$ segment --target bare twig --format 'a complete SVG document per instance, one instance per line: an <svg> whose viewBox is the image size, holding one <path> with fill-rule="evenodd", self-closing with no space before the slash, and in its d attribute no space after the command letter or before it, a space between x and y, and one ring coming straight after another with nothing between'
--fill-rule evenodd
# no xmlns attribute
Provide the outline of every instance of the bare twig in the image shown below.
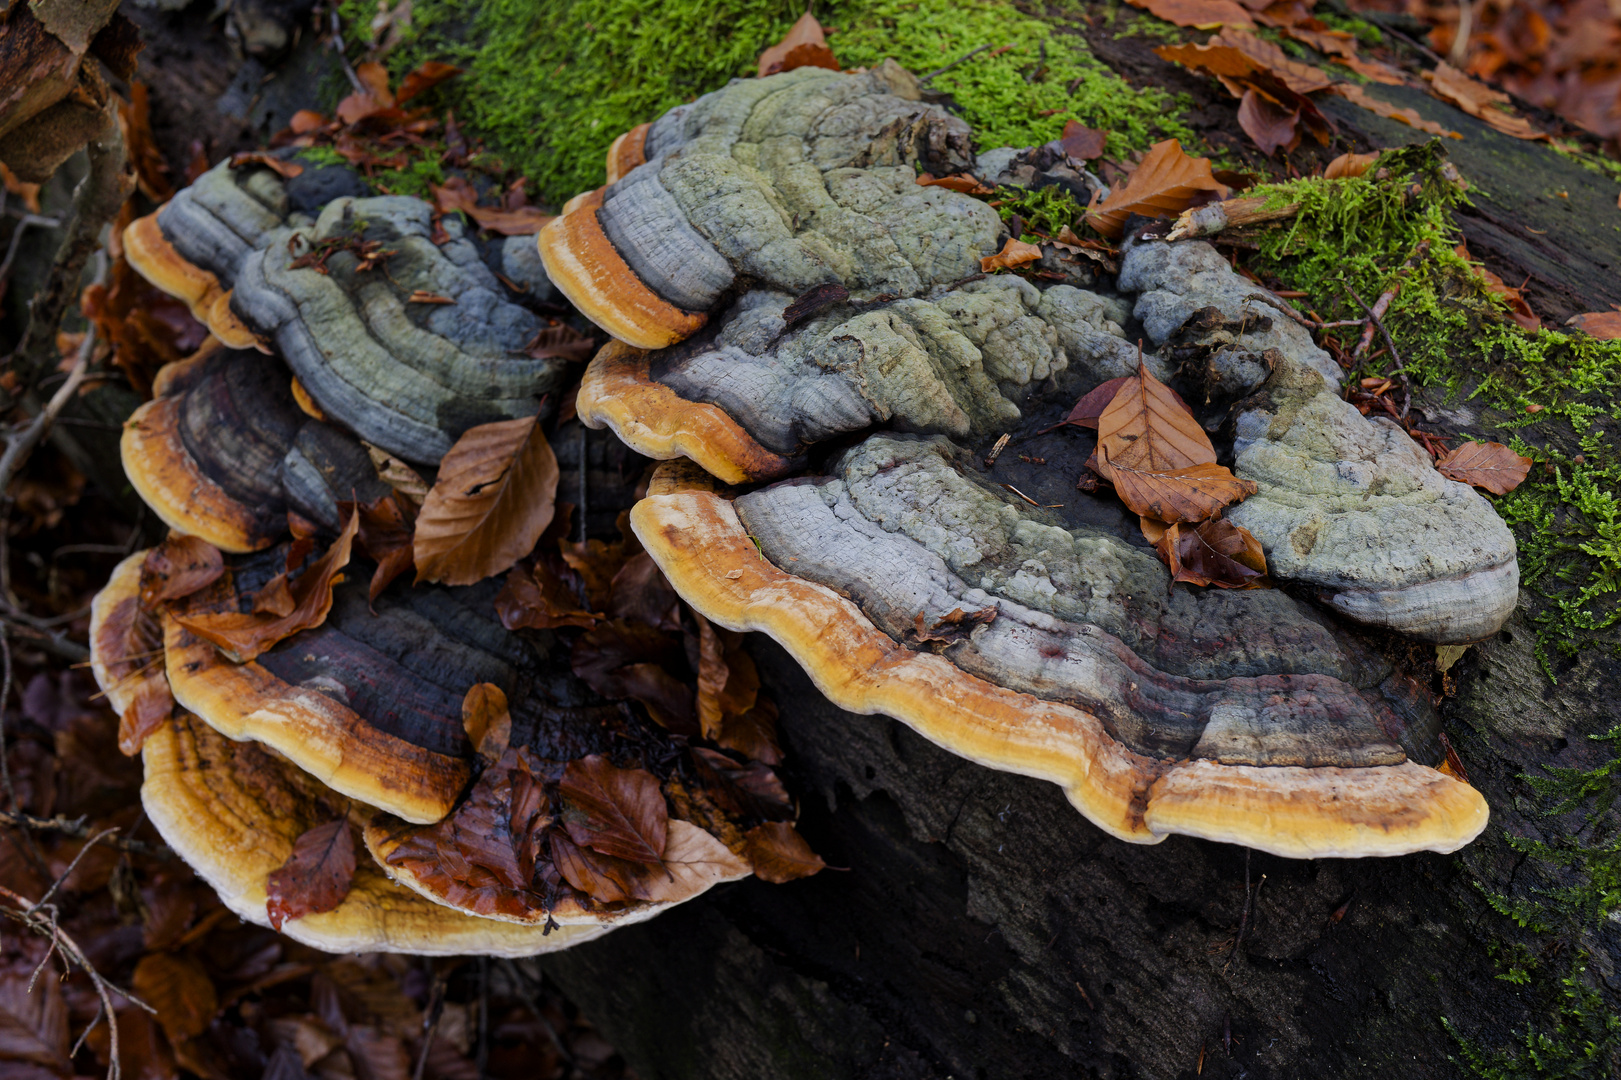
<svg viewBox="0 0 1621 1080"><path fill-rule="evenodd" d="M24 813L9 811L0 811L0 824L8 825L44 832L54 832L81 839L91 836L91 829L83 816L71 819L59 814L50 818L42 818ZM99 841L105 846L135 854L162 859L173 858L173 852L165 846L109 836Z"/></svg>
<svg viewBox="0 0 1621 1080"><path fill-rule="evenodd" d="M57 228L62 223L57 219L29 213L18 216L4 259L0 261L0 282L5 282L20 247L23 236L29 227L40 227Z"/></svg>
<svg viewBox="0 0 1621 1080"><path fill-rule="evenodd" d="M566 1068L565 1076L572 1075L575 1068L575 1061L560 1035L550 1021L544 1014L539 1004L529 990L527 978L509 958L502 961L513 985L514 992L540 1024Z"/></svg>
<svg viewBox="0 0 1621 1080"><path fill-rule="evenodd" d="M1347 282L1346 287L1349 294L1366 313L1372 327L1376 327L1387 347L1395 367L1395 372L1404 389L1404 399L1399 416L1400 421L1406 422L1412 399L1412 393L1409 379L1394 343L1379 314L1369 307Z"/></svg>
<svg viewBox="0 0 1621 1080"><path fill-rule="evenodd" d="M338 7L334 5L330 12L330 21L332 44L344 72L354 90L358 93L364 94L368 92L347 58L345 45L341 32Z"/></svg>
<svg viewBox="0 0 1621 1080"><path fill-rule="evenodd" d="M985 44L974 49L958 59L930 72L919 78L919 83L927 83L935 77L960 65L974 56L991 48L991 44Z"/></svg>
<svg viewBox="0 0 1621 1080"><path fill-rule="evenodd" d="M57 415L73 397L88 372L89 361L96 342L96 330L92 325L85 333L70 373L41 411L24 429L9 442L3 455L0 455L0 497L9 501L9 496L4 495L17 471L48 432Z"/></svg>
<svg viewBox="0 0 1621 1080"><path fill-rule="evenodd" d="M442 974L434 977L430 989L429 999L423 1015L423 1031L419 1053L413 1072L413 1080L423 1080L429 1054L440 1021L442 1017L447 980Z"/></svg>
<svg viewBox="0 0 1621 1080"><path fill-rule="evenodd" d="M1371 345L1376 322L1384 316L1395 297L1399 292L1403 280L1428 252L1430 244L1427 240L1420 243L1409 258L1396 270L1394 282L1376 300L1371 309L1371 316L1365 320L1363 333L1352 355L1354 361L1360 360ZM1362 305L1366 311L1367 305Z"/></svg>

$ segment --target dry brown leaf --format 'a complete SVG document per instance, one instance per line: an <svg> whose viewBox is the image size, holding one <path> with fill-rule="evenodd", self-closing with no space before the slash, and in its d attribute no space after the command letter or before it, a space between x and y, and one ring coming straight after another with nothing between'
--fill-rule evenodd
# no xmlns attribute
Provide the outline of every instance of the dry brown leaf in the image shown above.
<svg viewBox="0 0 1621 1080"><path fill-rule="evenodd" d="M1237 112L1239 125L1265 156L1271 157L1279 148L1291 152L1299 143L1300 111L1287 109L1250 87L1244 91Z"/></svg>
<svg viewBox="0 0 1621 1080"><path fill-rule="evenodd" d="M935 186L970 195L986 195L994 193L995 189L969 174L963 173L954 175L936 178L924 174L918 177L917 182L918 186Z"/></svg>
<svg viewBox="0 0 1621 1080"><path fill-rule="evenodd" d="M403 79L395 102L401 104L461 73L461 69L449 64L437 61L427 61L406 74Z"/></svg>
<svg viewBox="0 0 1621 1080"><path fill-rule="evenodd" d="M425 480L410 466L398 458L371 444L363 442L380 479L394 489L399 494L408 498L418 505L427 497L429 487Z"/></svg>
<svg viewBox="0 0 1621 1080"><path fill-rule="evenodd" d="M172 533L160 544L149 551L142 565L139 590L141 606L147 610L154 610L160 603L189 596L217 580L224 572L223 557L219 549L196 537Z"/></svg>
<svg viewBox="0 0 1621 1080"><path fill-rule="evenodd" d="M731 852L725 845L701 828L686 821L671 819L668 825L668 838L662 860L662 868L649 868L644 871L642 887L638 892L639 898L654 902L679 903L718 882L743 876L750 871L750 864Z"/></svg>
<svg viewBox="0 0 1621 1080"><path fill-rule="evenodd" d="M1576 315L1567 320L1566 325L1583 332L1596 339L1605 340L1621 339L1621 309L1601 312L1591 312Z"/></svg>
<svg viewBox="0 0 1621 1080"><path fill-rule="evenodd" d="M769 822L750 830L745 834L746 846L744 853L756 876L769 883L780 884L815 874L825 867L825 863L788 822Z"/></svg>
<svg viewBox="0 0 1621 1080"><path fill-rule="evenodd" d="M1362 176L1380 155L1378 151L1367 153L1347 153L1339 155L1328 163L1323 172L1323 179L1347 179Z"/></svg>
<svg viewBox="0 0 1621 1080"><path fill-rule="evenodd" d="M763 51L758 58L758 77L763 77L804 67L818 67L839 71L840 67L831 49L827 46L824 30L808 9L795 23L781 41Z"/></svg>
<svg viewBox="0 0 1621 1080"><path fill-rule="evenodd" d="M559 472L557 461L539 426L537 417L479 425L466 431L442 460L437 480L427 496L416 521L413 544L417 580L465 586L507 570L531 551L552 519Z"/></svg>
<svg viewBox="0 0 1621 1080"><path fill-rule="evenodd" d="M284 179L291 179L302 175L304 168L301 164L288 160L284 160L264 151L244 151L233 154L229 160L229 167L234 170L250 165L259 165L270 169Z"/></svg>
<svg viewBox="0 0 1621 1080"><path fill-rule="evenodd" d="M1472 485L1498 495L1507 494L1524 481L1533 463L1531 459L1520 455L1504 445L1494 442L1468 442L1451 451L1436 463L1437 470L1450 479Z"/></svg>
<svg viewBox="0 0 1621 1080"><path fill-rule="evenodd" d="M1235 525L1224 518L1212 518L1194 527L1171 522L1155 542L1156 551L1172 572L1172 580L1203 586L1213 585L1223 588L1248 588L1257 586L1266 573L1265 556L1259 541L1243 527Z"/></svg>
<svg viewBox="0 0 1621 1080"><path fill-rule="evenodd" d="M369 601L373 603L392 580L413 567L414 522L417 512L415 504L396 489L366 505L344 500L338 503L341 514L358 514L360 524L357 539L362 553L377 563L369 588Z"/></svg>
<svg viewBox="0 0 1621 1080"><path fill-rule="evenodd" d="M1331 62L1345 66L1357 74L1376 82L1387 85L1406 85L1409 81L1401 71L1380 61L1353 54L1330 56Z"/></svg>
<svg viewBox="0 0 1621 1080"><path fill-rule="evenodd" d="M793 802L777 774L769 765L758 761L741 763L718 751L702 747L692 747L689 751L698 776L707 792L721 808L739 817L773 820L784 820L793 816Z"/></svg>
<svg viewBox="0 0 1621 1080"><path fill-rule="evenodd" d="M462 708L463 727L476 751L488 762L499 761L507 751L510 741L512 723L507 698L501 688L491 683L479 683L470 688L464 697Z"/></svg>
<svg viewBox="0 0 1621 1080"><path fill-rule="evenodd" d="M331 608L334 588L342 579L339 571L349 563L352 544L359 527L359 516L351 514L340 535L322 558L307 568L289 587L296 606L290 613L279 615L269 611L254 613L224 612L173 616L183 627L214 644L225 656L237 663L247 663L280 641L302 630L321 625Z"/></svg>
<svg viewBox="0 0 1621 1080"><path fill-rule="evenodd" d="M659 864L664 850L669 821L665 801L657 779L644 769L619 769L601 755L594 755L568 762L558 788L569 808L563 819L570 839L576 844L615 858L646 864Z"/></svg>
<svg viewBox="0 0 1621 1080"><path fill-rule="evenodd" d="M1183 152L1178 140L1165 140L1152 147L1129 179L1115 188L1108 199L1087 211L1087 221L1101 233L1117 241L1123 235L1125 221L1133 213L1149 216L1174 216L1201 198L1224 197L1227 189L1212 176L1209 159L1191 157Z"/></svg>
<svg viewBox="0 0 1621 1080"><path fill-rule="evenodd" d="M273 928L279 930L286 920L334 910L347 897L355 870L355 855L352 828L345 817L311 828L298 837L287 860L269 875L266 886L266 911Z"/></svg>
<svg viewBox="0 0 1621 1080"><path fill-rule="evenodd" d="M1521 289L1508 285L1494 272L1482 265L1476 264L1473 271L1482 279L1486 291L1501 299L1508 306L1510 319L1524 329L1534 332L1541 329L1541 321L1524 297ZM1459 243L1454 252L1463 259L1473 261L1465 243Z"/></svg>
<svg viewBox="0 0 1621 1080"><path fill-rule="evenodd" d="M1204 520L1225 506L1256 491L1255 483L1234 477L1225 467L1215 464L1215 453L1208 437L1180 398L1143 368L1137 376L1130 377L1100 416L1096 472L1114 485L1119 496L1134 513L1167 522Z"/></svg>
<svg viewBox="0 0 1621 1080"><path fill-rule="evenodd" d="M355 74L365 89L349 95L340 102L336 110L337 117L346 125L353 125L369 117L393 108L396 104L395 99L389 88L387 70L379 63L369 61L356 65Z"/></svg>
<svg viewBox="0 0 1621 1080"><path fill-rule="evenodd" d="M495 600L498 616L509 631L523 628L550 629L568 626L590 628L603 616L582 609L577 598L546 558L537 558L532 564L521 563L509 572L504 587Z"/></svg>
<svg viewBox="0 0 1621 1080"><path fill-rule="evenodd" d="M1303 95L1327 89L1336 84L1332 79L1315 67L1290 58L1279 47L1245 32L1225 29L1203 45L1186 44L1158 47L1153 51L1162 58L1192 68L1203 70L1219 79L1236 98L1243 92L1234 85L1264 75L1272 75L1291 91Z"/></svg>
<svg viewBox="0 0 1621 1080"><path fill-rule="evenodd" d="M1122 376L1104 382L1078 399L1071 411L1065 418L1065 423L1096 430L1099 419L1122 387L1134 377Z"/></svg>
<svg viewBox="0 0 1621 1080"><path fill-rule="evenodd" d="M1443 61L1432 71L1423 74L1436 96L1453 104L1470 115L1482 120L1496 130L1520 139L1533 140L1548 140L1550 135L1539 130L1525 118L1504 110L1511 102L1509 95L1491 88Z"/></svg>
<svg viewBox="0 0 1621 1080"><path fill-rule="evenodd" d="M1088 161L1098 157L1103 153L1108 132L1102 130L1089 128L1074 120L1069 120L1066 124L1058 141L1067 156L1080 161Z"/></svg>
<svg viewBox="0 0 1621 1080"><path fill-rule="evenodd" d="M1167 22L1183 27L1211 28L1220 25L1253 27L1255 23L1249 12L1234 0L1128 0L1134 5Z"/></svg>
<svg viewBox="0 0 1621 1080"><path fill-rule="evenodd" d="M1332 92L1377 115L1403 123L1416 129L1433 135L1461 139L1462 135L1439 124L1425 119L1412 108L1401 108L1368 94L1359 86L1349 83L1338 83L1332 88Z"/></svg>
<svg viewBox="0 0 1621 1080"><path fill-rule="evenodd" d="M435 305L452 305L456 303L454 299L419 289L412 292L407 298L406 303L417 303Z"/></svg>
<svg viewBox="0 0 1621 1080"><path fill-rule="evenodd" d="M531 235L536 233L553 219L554 215L547 214L538 207L524 206L513 208L484 207L478 205L478 196L470 183L462 177L452 176L442 186L430 184L434 203L440 213L463 212L481 228L504 235Z"/></svg>
<svg viewBox="0 0 1621 1080"><path fill-rule="evenodd" d="M1009 238L999 253L980 258L981 273L991 273L1001 269L1010 269L1036 261L1041 258L1041 249L1036 245L1024 242L1015 238Z"/></svg>
<svg viewBox="0 0 1621 1080"><path fill-rule="evenodd" d="M157 1011L159 1023L171 1043L178 1045L203 1033L214 1019L219 1007L218 996L212 981L200 963L189 954L151 953L137 962L132 981L136 994Z"/></svg>

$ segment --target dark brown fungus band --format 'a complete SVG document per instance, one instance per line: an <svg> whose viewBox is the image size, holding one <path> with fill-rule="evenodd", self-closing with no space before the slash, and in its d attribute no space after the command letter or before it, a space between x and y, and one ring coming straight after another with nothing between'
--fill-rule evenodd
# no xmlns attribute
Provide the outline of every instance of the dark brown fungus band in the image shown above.
<svg viewBox="0 0 1621 1080"><path fill-rule="evenodd" d="M664 348L698 331L728 294L751 283L793 295L835 281L859 297L918 295L977 272L979 259L998 250L1002 225L994 209L962 194L916 184L917 167L951 173L973 166L968 126L938 106L924 103L915 78L890 61L860 75L806 68L762 79L740 80L668 113L616 143L610 162L616 179L602 190L574 198L538 236L539 248L550 280L587 318L616 338L638 348Z"/></svg>
<svg viewBox="0 0 1621 1080"><path fill-rule="evenodd" d="M338 525L338 500L369 501L387 493L364 447L350 435L306 416L294 402L285 368L258 352L232 350L212 341L188 359L164 367L154 382L154 399L140 407L126 423L120 444L125 472L139 495L170 528L198 537L228 552L245 552L268 547L284 533L289 509L334 531Z"/></svg>
<svg viewBox="0 0 1621 1080"><path fill-rule="evenodd" d="M826 477L783 482L731 500L688 468L665 465L631 518L637 534L677 591L703 615L730 629L765 631L784 645L835 703L852 711L893 715L949 749L981 764L1058 781L1081 812L1115 836L1148 844L1175 832L1238 843L1292 857L1379 855L1460 848L1485 827L1487 808L1477 791L1419 762L1433 759L1434 716L1375 655L1281 592L1167 592L1167 572L1152 556L1112 536L1030 507L979 478L965 456L940 439L875 436L841 456Z"/></svg>

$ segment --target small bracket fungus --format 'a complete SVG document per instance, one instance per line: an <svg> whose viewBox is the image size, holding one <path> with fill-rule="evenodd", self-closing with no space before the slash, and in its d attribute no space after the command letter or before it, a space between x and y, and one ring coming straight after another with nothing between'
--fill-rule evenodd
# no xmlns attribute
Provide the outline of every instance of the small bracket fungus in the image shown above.
<svg viewBox="0 0 1621 1080"><path fill-rule="evenodd" d="M1488 813L1476 790L1412 759L1433 736L1434 715L1367 649L1278 592L1166 594L1167 572L1153 558L1095 529L1070 528L976 478L944 441L876 436L843 455L828 478L781 482L733 500L667 464L631 516L636 533L682 598L720 626L766 632L784 645L834 703L856 712L889 714L970 761L1059 782L1082 813L1114 836L1148 844L1177 833L1237 843L1291 857L1356 856L1454 850L1479 835Z"/></svg>
<svg viewBox="0 0 1621 1080"><path fill-rule="evenodd" d="M364 448L348 434L307 417L294 403L286 371L260 354L227 349L215 341L184 360L163 367L154 383L154 397L128 419L120 442L124 470L140 496L168 526L233 553L269 547L285 532L289 508L318 524L336 531L339 499L372 500L387 492Z"/></svg>
<svg viewBox="0 0 1621 1080"><path fill-rule="evenodd" d="M539 235L538 244L549 278L583 315L621 341L639 348L663 348L695 333L730 292L750 284L796 295L819 284L841 283L859 297L915 296L977 272L979 259L996 251L1002 226L994 210L960 193L916 184L916 165L951 173L972 166L968 126L939 107L923 103L915 80L892 62L856 76L808 67L762 79L740 80L663 115L640 134L624 135L609 154L615 180L600 191L577 197Z"/></svg>

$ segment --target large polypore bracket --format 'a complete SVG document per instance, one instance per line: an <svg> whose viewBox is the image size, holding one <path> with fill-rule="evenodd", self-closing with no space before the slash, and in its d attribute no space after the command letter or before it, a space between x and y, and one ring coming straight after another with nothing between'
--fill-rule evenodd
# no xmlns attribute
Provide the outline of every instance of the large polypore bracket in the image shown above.
<svg viewBox="0 0 1621 1080"><path fill-rule="evenodd" d="M631 519L637 534L677 591L703 615L731 629L764 631L786 647L831 701L854 712L890 714L955 753L990 767L1057 781L1086 816L1116 837L1149 844L1174 833L1238 843L1292 857L1383 855L1457 848L1477 836L1488 818L1484 800L1469 786L1412 760L1410 754L1432 752L1433 713L1372 653L1280 592L1167 594L1167 573L1150 554L1097 531L1070 527L976 479L944 441L876 436L845 455L828 478L783 482L732 500L690 466L664 464Z"/></svg>
<svg viewBox="0 0 1621 1080"><path fill-rule="evenodd" d="M610 152L611 183L599 191L574 198L537 238L548 276L582 314L619 340L638 348L662 348L696 333L726 296L752 285L798 295L819 284L840 283L858 297L919 295L977 272L979 258L996 250L1002 226L994 210L964 195L915 183L919 163L939 173L971 168L970 133L964 122L921 100L916 80L892 62L856 76L810 67L762 79L739 80L620 138Z"/></svg>
<svg viewBox="0 0 1621 1080"><path fill-rule="evenodd" d="M296 405L285 369L258 353L227 349L215 341L184 360L165 366L154 381L154 397L128 419L120 442L124 471L140 496L168 526L233 553L267 548L286 532L287 510L292 510L333 531L339 526L337 502L347 499L368 502L388 493L363 446L348 434L307 416Z"/></svg>

